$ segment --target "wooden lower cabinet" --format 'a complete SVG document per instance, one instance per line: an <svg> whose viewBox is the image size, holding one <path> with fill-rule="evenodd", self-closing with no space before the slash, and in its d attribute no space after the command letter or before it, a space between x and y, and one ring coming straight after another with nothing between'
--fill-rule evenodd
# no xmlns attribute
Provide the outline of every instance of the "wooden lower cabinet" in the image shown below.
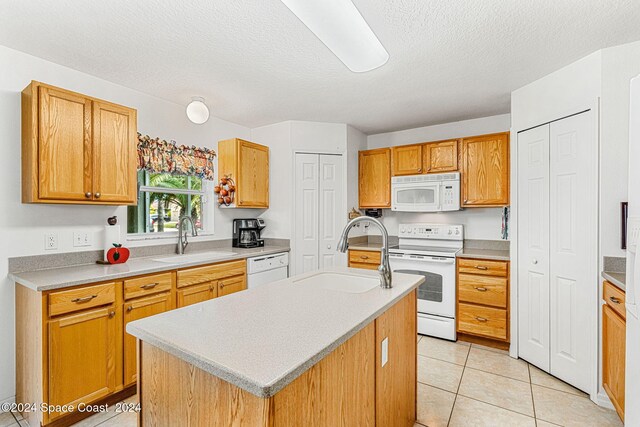
<svg viewBox="0 0 640 427"><path fill-rule="evenodd" d="M509 262L478 259L458 258L457 263L457 331L460 339L473 341L503 349L507 349L510 340L509 295Z"/></svg>
<svg viewBox="0 0 640 427"><path fill-rule="evenodd" d="M137 376L137 340L124 330L129 322L202 301L221 295L226 295L246 288L246 260L219 263L207 266L129 278L122 281L84 285L39 293L17 283L16 289L16 402L53 405L60 408L66 405L115 403L135 393ZM89 412L64 412L55 410L47 412L35 411L21 413L30 425L70 425L93 414ZM180 279L183 287L178 287Z"/></svg>
<svg viewBox="0 0 640 427"><path fill-rule="evenodd" d="M187 407L190 425L316 426L357 426L414 427L416 416L417 341L416 290L403 298L272 397L260 398L151 345L141 341L141 376L139 385L142 410L138 425L180 425L185 423L185 409ZM388 344L388 360L382 365L382 344L385 339Z"/></svg>
<svg viewBox="0 0 640 427"><path fill-rule="evenodd" d="M136 338L126 332L126 325L130 322L141 319L168 311L174 308L173 298L170 292L166 292L160 294L139 298L124 303L124 325L125 329L124 342L124 385L128 386L136 383L137 377L137 357L136 352L137 346L137 342Z"/></svg>
<svg viewBox="0 0 640 427"><path fill-rule="evenodd" d="M624 313L624 306L620 310L619 305L624 303L624 293L609 282L604 282L604 292L606 304L603 307L602 335L603 339L603 362L602 366L603 386L619 416L624 422L625 394L625 363L626 341L626 320L620 313ZM622 295L622 302L616 295Z"/></svg>
<svg viewBox="0 0 640 427"><path fill-rule="evenodd" d="M380 250L373 250L369 251L365 250L348 250L348 266L354 268L359 268L375 270L377 269L381 262L381 254Z"/></svg>

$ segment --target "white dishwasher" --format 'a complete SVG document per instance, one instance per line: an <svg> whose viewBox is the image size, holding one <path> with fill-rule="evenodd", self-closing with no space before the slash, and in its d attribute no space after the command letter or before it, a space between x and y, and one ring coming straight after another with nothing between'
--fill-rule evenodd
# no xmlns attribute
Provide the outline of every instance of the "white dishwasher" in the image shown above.
<svg viewBox="0 0 640 427"><path fill-rule="evenodd" d="M255 257L247 259L247 285L249 289L283 279L288 278L288 272L289 256L288 252L279 253Z"/></svg>

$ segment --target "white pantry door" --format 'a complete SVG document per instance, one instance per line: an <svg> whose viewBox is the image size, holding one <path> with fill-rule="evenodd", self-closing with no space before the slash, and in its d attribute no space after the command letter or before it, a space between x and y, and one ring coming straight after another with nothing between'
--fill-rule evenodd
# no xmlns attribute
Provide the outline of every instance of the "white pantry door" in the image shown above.
<svg viewBox="0 0 640 427"><path fill-rule="evenodd" d="M598 190L596 157L597 149L592 126L592 112L586 112L550 123L550 175L551 181L550 202L550 312L552 329L550 345L551 374L584 391L590 392L592 377L592 356L596 354L597 342L592 342L590 331L595 331L598 306L598 278L593 273L593 268L598 264L597 253L597 194Z"/></svg>
<svg viewBox="0 0 640 427"><path fill-rule="evenodd" d="M596 329L598 282L594 268L597 264L597 210L597 147L594 135L592 113L588 111L519 133L518 139L518 336L520 357L581 390L591 393L596 343L592 338Z"/></svg>
<svg viewBox="0 0 640 427"><path fill-rule="evenodd" d="M298 274L332 266L339 264L340 254L336 252L336 245L345 222L342 219L342 199L344 190L342 156L338 155L296 153L295 158L295 218L294 273Z"/></svg>
<svg viewBox="0 0 640 427"><path fill-rule="evenodd" d="M518 326L519 356L546 371L550 371L549 342L550 323L549 282L549 124L518 133L518 254L519 258L518 273L518 307L519 319Z"/></svg>

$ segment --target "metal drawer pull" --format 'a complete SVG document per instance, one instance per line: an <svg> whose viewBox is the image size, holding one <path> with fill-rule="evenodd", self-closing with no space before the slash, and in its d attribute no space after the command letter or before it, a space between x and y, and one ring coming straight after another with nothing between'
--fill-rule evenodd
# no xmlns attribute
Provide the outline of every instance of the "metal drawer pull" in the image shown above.
<svg viewBox="0 0 640 427"><path fill-rule="evenodd" d="M484 287L475 287L476 290L482 292L486 292L488 289Z"/></svg>
<svg viewBox="0 0 640 427"><path fill-rule="evenodd" d="M223 282L219 282L220 289L221 288L223 288L225 286Z"/></svg>
<svg viewBox="0 0 640 427"><path fill-rule="evenodd" d="M365 255L361 255L360 258L363 259L368 259L369 257Z"/></svg>
<svg viewBox="0 0 640 427"><path fill-rule="evenodd" d="M156 283L152 283L143 285L140 287L143 289L152 289L158 285L159 284L157 281Z"/></svg>
<svg viewBox="0 0 640 427"><path fill-rule="evenodd" d="M109 314L109 318L113 318L115 315L116 314L115 311L110 311Z"/></svg>
<svg viewBox="0 0 640 427"><path fill-rule="evenodd" d="M135 308L131 305L127 307L127 311L130 312Z"/></svg>
<svg viewBox="0 0 640 427"><path fill-rule="evenodd" d="M622 302L619 299L613 296L609 297L610 301L616 304L620 304Z"/></svg>
<svg viewBox="0 0 640 427"><path fill-rule="evenodd" d="M483 270L488 270L488 267L484 266L475 266L476 269Z"/></svg>
<svg viewBox="0 0 640 427"><path fill-rule="evenodd" d="M480 322L484 322L483 323L488 321L488 319L481 317L476 317L475 319Z"/></svg>
<svg viewBox="0 0 640 427"><path fill-rule="evenodd" d="M79 303L81 303L89 301L95 298L97 298L97 296L96 294L85 297L84 297L72 299L72 302Z"/></svg>

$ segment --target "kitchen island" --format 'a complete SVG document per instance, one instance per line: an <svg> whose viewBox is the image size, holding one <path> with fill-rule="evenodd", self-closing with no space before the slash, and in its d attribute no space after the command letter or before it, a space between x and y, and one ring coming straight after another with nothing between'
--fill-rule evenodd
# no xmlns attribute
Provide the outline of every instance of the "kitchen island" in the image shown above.
<svg viewBox="0 0 640 427"><path fill-rule="evenodd" d="M304 425L413 426L416 413L416 287L424 280L421 276L393 274L393 289L380 289L376 272L339 268L330 270L308 273L264 286L129 323L126 331L137 337L139 346L138 389L141 404L140 425L264 425L277 426Z"/></svg>

